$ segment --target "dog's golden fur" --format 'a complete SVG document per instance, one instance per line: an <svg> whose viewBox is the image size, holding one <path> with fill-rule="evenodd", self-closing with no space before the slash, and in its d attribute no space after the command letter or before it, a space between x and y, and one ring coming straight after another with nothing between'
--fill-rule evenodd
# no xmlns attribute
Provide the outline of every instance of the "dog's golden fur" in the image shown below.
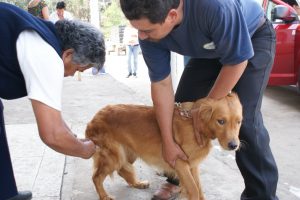
<svg viewBox="0 0 300 200"><path fill-rule="evenodd" d="M177 159L175 169L171 168L164 160L162 154L162 145L160 131L159 127L157 123L153 107L138 105L116 105L108 106L99 111L88 125L86 131L86 136L96 143L100 148L93 156L94 162L93 182L101 200L108 200L112 199L106 192L103 186L104 179L115 171L126 180L130 186L138 188L146 188L150 185L146 182L138 181L132 163L139 157L147 163L170 174L176 174L180 181L181 186L189 200L195 200L204 199L200 184L198 166L201 161L207 156L212 145L211 140L217 138L220 144L224 149L231 150L236 150L240 142L238 136L242 118L242 107L236 94L231 94L220 100L214 100L207 98L200 99L194 103L182 103L182 109L192 110L194 121L190 118L181 116L176 107L174 111L173 124L173 133L174 139L188 157L188 161ZM196 141L194 130L198 129L200 125L201 120L201 129L203 146L199 146Z"/></svg>

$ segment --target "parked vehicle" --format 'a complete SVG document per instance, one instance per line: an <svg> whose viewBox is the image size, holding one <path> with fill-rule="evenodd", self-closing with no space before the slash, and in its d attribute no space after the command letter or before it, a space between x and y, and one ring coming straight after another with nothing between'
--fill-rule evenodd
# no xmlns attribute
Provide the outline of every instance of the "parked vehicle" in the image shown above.
<svg viewBox="0 0 300 200"><path fill-rule="evenodd" d="M259 0L262 4L268 19L272 21L274 28L276 32L276 51L274 63L272 71L270 77L268 85L278 86L281 85L297 85L300 92L300 23L299 18L296 12L292 7L280 0Z"/></svg>

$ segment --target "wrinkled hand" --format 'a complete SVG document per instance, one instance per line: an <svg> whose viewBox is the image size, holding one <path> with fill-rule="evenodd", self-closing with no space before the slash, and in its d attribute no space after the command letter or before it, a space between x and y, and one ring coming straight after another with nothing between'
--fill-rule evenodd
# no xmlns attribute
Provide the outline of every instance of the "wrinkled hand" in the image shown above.
<svg viewBox="0 0 300 200"><path fill-rule="evenodd" d="M193 111L195 112L191 112L193 121L194 134L197 142L200 147L204 146L204 140L202 132L203 128L203 123L201 119L200 119L198 115L198 111Z"/></svg>
<svg viewBox="0 0 300 200"><path fill-rule="evenodd" d="M173 168L175 167L176 161L178 159L186 160L188 159L186 155L179 146L179 145L174 142L172 143L163 145L162 149L163 153L163 157L166 162Z"/></svg>
<svg viewBox="0 0 300 200"><path fill-rule="evenodd" d="M89 139L78 139L83 143L84 147L83 148L84 150L82 158L87 159L91 158L96 151L99 147L94 144L94 142Z"/></svg>

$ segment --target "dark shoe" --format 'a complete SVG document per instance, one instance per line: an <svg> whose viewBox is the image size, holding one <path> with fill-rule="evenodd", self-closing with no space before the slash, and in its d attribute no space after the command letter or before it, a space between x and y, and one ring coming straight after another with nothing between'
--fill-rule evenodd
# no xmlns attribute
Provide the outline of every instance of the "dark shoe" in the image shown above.
<svg viewBox="0 0 300 200"><path fill-rule="evenodd" d="M129 73L126 78L128 78L133 75L130 73Z"/></svg>
<svg viewBox="0 0 300 200"><path fill-rule="evenodd" d="M137 78L137 74L135 73L133 73L133 75L136 79Z"/></svg>
<svg viewBox="0 0 300 200"><path fill-rule="evenodd" d="M180 187L176 185L169 183L165 183L156 191L151 200L172 200L176 199L179 195L180 191Z"/></svg>
<svg viewBox="0 0 300 200"><path fill-rule="evenodd" d="M17 192L19 193L15 196L7 200L28 200L32 199L32 192L28 191L20 191L22 192Z"/></svg>

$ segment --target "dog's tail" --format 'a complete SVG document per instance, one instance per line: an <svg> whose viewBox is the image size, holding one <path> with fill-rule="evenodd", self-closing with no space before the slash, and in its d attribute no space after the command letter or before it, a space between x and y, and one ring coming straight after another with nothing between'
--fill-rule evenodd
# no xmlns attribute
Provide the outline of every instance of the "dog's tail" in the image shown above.
<svg viewBox="0 0 300 200"><path fill-rule="evenodd" d="M93 141L95 144L99 145L104 142L100 140L102 139L100 138L103 138L103 136L100 136L105 134L105 130L102 130L100 126L99 128L95 123L91 122L90 121L87 125L85 132L85 137Z"/></svg>
<svg viewBox="0 0 300 200"><path fill-rule="evenodd" d="M98 119L93 119L92 121L88 123L86 128L85 133L86 138L90 139L91 140L98 146L102 149L104 148L107 149L113 149L113 146L118 144L116 141L111 138L111 135L108 127L105 126L101 119L97 118Z"/></svg>
<svg viewBox="0 0 300 200"><path fill-rule="evenodd" d="M86 137L94 142L99 147L94 155L94 158L98 157L102 159L97 159L96 164L94 161L94 168L98 171L96 172L104 174L109 175L113 178L113 172L118 171L123 167L124 162L131 158L124 157L124 155L131 155L127 153L129 150L124 147L112 138L110 137L111 135L108 129L98 120L94 121L91 121L87 126L85 133Z"/></svg>

